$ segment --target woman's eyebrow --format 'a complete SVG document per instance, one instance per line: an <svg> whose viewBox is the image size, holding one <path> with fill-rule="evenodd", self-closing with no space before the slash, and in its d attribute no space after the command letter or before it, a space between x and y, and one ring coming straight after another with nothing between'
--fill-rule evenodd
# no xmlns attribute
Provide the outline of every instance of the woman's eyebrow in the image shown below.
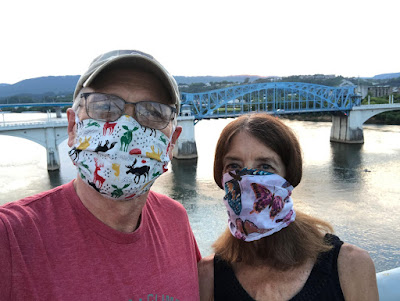
<svg viewBox="0 0 400 301"><path fill-rule="evenodd" d="M224 159L224 161L228 160L233 161L237 161L241 160L237 157L231 156L226 156Z"/></svg>
<svg viewBox="0 0 400 301"><path fill-rule="evenodd" d="M271 157L259 157L254 160L257 162L270 162L274 164L278 164L278 162L275 158Z"/></svg>

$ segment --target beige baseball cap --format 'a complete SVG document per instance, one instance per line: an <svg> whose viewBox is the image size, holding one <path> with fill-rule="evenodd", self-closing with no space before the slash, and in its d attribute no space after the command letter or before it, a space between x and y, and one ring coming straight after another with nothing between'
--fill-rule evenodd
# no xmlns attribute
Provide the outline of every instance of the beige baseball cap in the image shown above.
<svg viewBox="0 0 400 301"><path fill-rule="evenodd" d="M107 67L117 62L122 64L125 62L131 66L137 66L156 75L161 81L170 93L171 99L176 106L178 114L180 109L180 99L178 86L172 75L152 56L143 52L135 50L115 50L103 54L95 58L90 65L87 71L83 74L81 76L76 86L73 97L74 101L82 88L89 86L96 76L100 73Z"/></svg>

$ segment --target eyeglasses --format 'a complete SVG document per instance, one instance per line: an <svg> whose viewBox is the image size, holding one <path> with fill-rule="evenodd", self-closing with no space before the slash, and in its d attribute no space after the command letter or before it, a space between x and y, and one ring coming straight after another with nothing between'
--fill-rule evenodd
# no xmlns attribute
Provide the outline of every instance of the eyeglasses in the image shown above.
<svg viewBox="0 0 400 301"><path fill-rule="evenodd" d="M176 108L165 104L149 101L144 101L133 103L128 102L118 96L104 93L90 92L92 93L81 93L80 97L85 99L85 106L87 115L91 118L97 120L111 122L115 121L123 115L125 111L125 105L134 105L134 111L132 115L142 126L160 130L166 128L171 120L173 120L177 111Z"/></svg>

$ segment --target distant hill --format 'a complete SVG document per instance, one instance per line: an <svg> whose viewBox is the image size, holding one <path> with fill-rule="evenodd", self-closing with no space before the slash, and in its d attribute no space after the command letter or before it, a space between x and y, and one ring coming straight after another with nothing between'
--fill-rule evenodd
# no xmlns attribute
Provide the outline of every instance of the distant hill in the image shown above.
<svg viewBox="0 0 400 301"><path fill-rule="evenodd" d="M200 83L221 82L225 81L230 82L243 82L248 78L250 83L260 78L266 78L261 76L247 75L233 75L231 76L174 76L174 77L178 84L187 84Z"/></svg>
<svg viewBox="0 0 400 301"><path fill-rule="evenodd" d="M27 79L14 84L4 84L0 83L0 99L7 97L18 95L38 95L53 94L57 95L66 94L72 94L80 75L73 75L71 76L54 76L40 77L31 79ZM248 78L250 82L267 77L248 75L233 75L231 76L175 76L176 81L180 84L206 83L215 82L243 82ZM391 73L389 74L385 74L375 75L372 79L376 80L381 79L387 79L400 77L400 73Z"/></svg>
<svg viewBox="0 0 400 301"><path fill-rule="evenodd" d="M389 73L385 74L376 75L371 79L388 79L400 77L400 73Z"/></svg>
<svg viewBox="0 0 400 301"><path fill-rule="evenodd" d="M27 79L14 84L0 84L0 99L6 97L17 95L40 95L49 93L53 93L57 95L62 94L72 94L79 79L78 75L74 76L52 76ZM233 82L242 82L249 77L249 82L251 82L262 77L258 76L236 75L238 76L193 76L189 77L183 76L174 76L178 84L206 83L211 82L220 82L224 81Z"/></svg>
<svg viewBox="0 0 400 301"><path fill-rule="evenodd" d="M0 84L0 98L9 97L9 96L25 94L45 94L50 92L56 94L64 94L73 93L77 82L80 76L49 76L47 77L42 77L30 79L27 79L11 85L4 84Z"/></svg>

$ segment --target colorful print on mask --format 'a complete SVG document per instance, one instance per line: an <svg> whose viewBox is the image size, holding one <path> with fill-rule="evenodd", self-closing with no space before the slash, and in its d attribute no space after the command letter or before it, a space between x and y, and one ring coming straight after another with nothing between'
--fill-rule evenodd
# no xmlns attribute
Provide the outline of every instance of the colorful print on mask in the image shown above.
<svg viewBox="0 0 400 301"><path fill-rule="evenodd" d="M255 169L245 169L229 172L224 174L222 178L226 194L223 199L228 212L229 219L228 220L229 228L233 236L248 242L253 241L272 234L286 227L295 220L295 213L291 196L293 188L285 179L276 174Z"/></svg>
<svg viewBox="0 0 400 301"><path fill-rule="evenodd" d="M128 115L124 115L114 122L106 122L89 119L81 121L77 118L76 142L68 153L73 163L77 168L81 179L100 193L109 198L120 200L130 199L141 195L149 190L156 178L167 171L167 165L170 160L168 154L170 146L170 138L165 135L161 131L141 126L134 118Z"/></svg>

